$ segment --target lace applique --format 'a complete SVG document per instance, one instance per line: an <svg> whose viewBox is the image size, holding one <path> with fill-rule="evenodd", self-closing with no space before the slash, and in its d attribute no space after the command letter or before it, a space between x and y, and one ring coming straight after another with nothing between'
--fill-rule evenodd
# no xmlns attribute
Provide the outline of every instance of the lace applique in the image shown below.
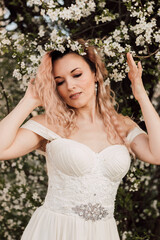
<svg viewBox="0 0 160 240"><path fill-rule="evenodd" d="M101 170L97 168L95 172L78 177L68 176L62 173L58 170L53 167L49 166L49 184L47 193L44 204L46 208L58 213L69 215L77 215L84 218L86 220L90 220L94 221L99 220L105 218L109 218L113 217L114 209L114 204L118 186L119 186L119 182L113 182L106 178L102 176ZM83 214L81 212L81 207L84 207ZM93 214L87 211L92 209ZM90 213L92 215L86 215Z"/></svg>

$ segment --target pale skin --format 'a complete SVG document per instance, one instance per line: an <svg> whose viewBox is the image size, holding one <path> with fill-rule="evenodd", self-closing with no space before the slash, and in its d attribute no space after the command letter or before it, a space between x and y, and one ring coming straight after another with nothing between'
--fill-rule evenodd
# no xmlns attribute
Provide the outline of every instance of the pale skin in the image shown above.
<svg viewBox="0 0 160 240"><path fill-rule="evenodd" d="M54 63L53 72L57 85L57 90L59 94L66 103L76 109L77 119L77 123L79 130L69 136L70 139L73 139L86 145L91 148L94 152L98 152L111 145L107 138L107 134L104 130L103 122L96 109L96 97L94 88L96 79L94 73L90 70L89 66L82 57L75 54L68 54ZM33 95L33 88L32 79L24 96L15 109L0 122L0 130L1 134L0 143L0 160L6 160L16 158L24 155L40 147L43 140L43 138L30 130L19 128L28 115L38 106L41 106L41 103L37 96ZM136 65L130 53L127 53L127 62L130 69L128 75L131 82L133 93L141 108L147 129L148 135L144 134L143 133L134 138L131 144L131 149L140 160L153 164L160 164L160 118L152 105L147 95L142 82L142 68L140 63ZM45 125L44 115L40 115L32 118L33 120ZM47 125L48 128L56 132L56 126L51 126ZM71 97L71 94L79 93L76 97Z"/></svg>

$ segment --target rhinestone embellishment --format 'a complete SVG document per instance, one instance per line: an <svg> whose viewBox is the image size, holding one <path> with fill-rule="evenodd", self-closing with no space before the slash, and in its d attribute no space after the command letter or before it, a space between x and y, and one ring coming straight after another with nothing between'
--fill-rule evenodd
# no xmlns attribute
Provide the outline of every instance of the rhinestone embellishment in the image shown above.
<svg viewBox="0 0 160 240"><path fill-rule="evenodd" d="M91 220L94 221L99 220L106 217L108 215L108 211L99 203L94 204L94 205L90 203L86 204L84 204L78 205L71 209L77 214L81 217L85 219L87 222L87 220Z"/></svg>

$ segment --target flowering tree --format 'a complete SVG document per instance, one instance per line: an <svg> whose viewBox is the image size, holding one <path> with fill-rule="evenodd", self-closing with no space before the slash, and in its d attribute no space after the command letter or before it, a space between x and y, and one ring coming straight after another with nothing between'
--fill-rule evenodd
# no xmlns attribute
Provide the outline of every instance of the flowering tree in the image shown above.
<svg viewBox="0 0 160 240"><path fill-rule="evenodd" d="M23 95L29 79L34 77L41 58L45 51L53 49L57 49L63 52L66 44L83 55L83 50L76 40L78 38L89 39L90 44L96 46L105 61L109 74L107 79L105 79L105 84L110 84L116 95L116 99L119 105L119 111L126 115L131 116L141 127L145 129L144 123L138 103L134 99L127 76L126 52L131 51L137 61L141 60L144 71L143 76L144 84L150 98L153 98L153 102L160 112L160 107L156 100L160 98L158 88L160 53L160 4L159 0L152 1L146 0L107 0L63 0L28 0L10 1L5 0L1 3L0 30L0 66L1 70L0 77L0 117L3 118L17 103ZM0 239L19 239L23 230L35 208L43 202L47 187L47 179L45 161L43 157L34 153L28 155L15 160L2 162L0 166ZM160 230L158 226L160 222L159 209L160 211L160 184L158 180L160 176L160 172L159 167L153 166L138 161L133 161L130 171L123 181L119 189L116 205L116 216L119 231L123 239L160 239ZM30 114L33 116L44 111L40 108L38 108Z"/></svg>

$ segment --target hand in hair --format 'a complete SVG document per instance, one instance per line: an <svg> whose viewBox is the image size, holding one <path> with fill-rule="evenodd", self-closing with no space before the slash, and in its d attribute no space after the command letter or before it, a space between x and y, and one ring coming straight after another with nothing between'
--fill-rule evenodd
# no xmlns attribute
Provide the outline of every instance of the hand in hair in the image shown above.
<svg viewBox="0 0 160 240"><path fill-rule="evenodd" d="M25 100L27 97L28 101L30 101L34 102L35 106L35 108L39 106L42 106L42 104L36 91L35 86L35 79L30 79L29 84L28 82L28 87L24 96Z"/></svg>
<svg viewBox="0 0 160 240"><path fill-rule="evenodd" d="M133 58L131 53L128 52L127 55L127 63L129 67L129 69L128 76L131 82L132 86L132 91L134 96L138 101L142 96L145 91L144 86L142 80L142 66L140 62L139 61L137 66Z"/></svg>

